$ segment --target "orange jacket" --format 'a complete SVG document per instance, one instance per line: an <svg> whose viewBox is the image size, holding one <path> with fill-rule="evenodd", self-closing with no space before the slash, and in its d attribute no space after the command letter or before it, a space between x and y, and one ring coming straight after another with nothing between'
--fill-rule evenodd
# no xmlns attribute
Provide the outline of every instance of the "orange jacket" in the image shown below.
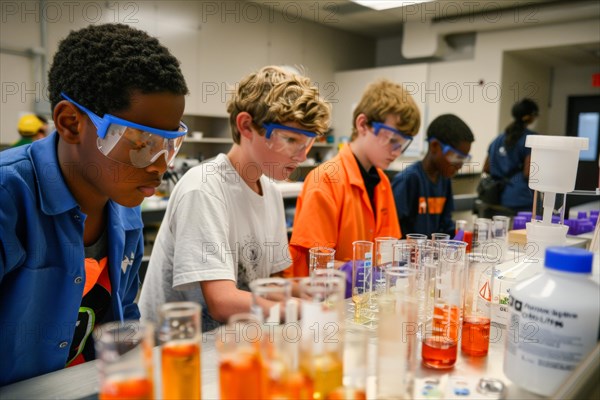
<svg viewBox="0 0 600 400"><path fill-rule="evenodd" d="M336 251L335 259L343 261L352 260L352 242L359 240L373 241L377 237L384 236L401 237L392 188L389 180L382 170L376 169L382 181L375 187L374 200L377 209L375 218L359 167L349 145L342 148L337 156L310 172L307 176L297 202L290 247L293 264L293 276L308 276L308 249L317 246L333 247Z"/></svg>

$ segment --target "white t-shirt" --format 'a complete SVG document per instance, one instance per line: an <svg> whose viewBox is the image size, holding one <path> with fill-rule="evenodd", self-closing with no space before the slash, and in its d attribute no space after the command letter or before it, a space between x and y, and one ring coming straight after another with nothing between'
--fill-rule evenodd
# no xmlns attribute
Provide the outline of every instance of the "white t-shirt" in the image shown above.
<svg viewBox="0 0 600 400"><path fill-rule="evenodd" d="M215 280L233 280L239 289L249 291L249 283L258 278L264 278L283 270L291 264L288 245L282 196L271 179L263 175L260 179L262 196L251 190L242 179L225 154L220 154L215 158L189 170L176 185L171 195L164 218L156 238L139 300L142 318L156 322L158 318L158 307L166 302L183 301L196 301L202 306L203 332L219 326L208 314L199 282ZM253 173L249 166L247 173Z"/></svg>

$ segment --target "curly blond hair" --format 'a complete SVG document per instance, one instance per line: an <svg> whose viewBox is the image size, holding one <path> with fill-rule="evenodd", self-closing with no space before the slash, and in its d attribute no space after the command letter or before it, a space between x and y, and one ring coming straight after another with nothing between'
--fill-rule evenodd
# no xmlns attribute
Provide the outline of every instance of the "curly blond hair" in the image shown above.
<svg viewBox="0 0 600 400"><path fill-rule="evenodd" d="M392 82L386 79L380 79L369 85L366 89L359 103L354 110L353 115L353 127L351 140L354 140L358 135L355 124L357 116L364 113L369 123L374 122L381 122L385 121L386 117L391 114L396 114L400 116L400 121L396 128L404 133L413 136L417 134L421 122L419 110L412 96L404 89L402 85Z"/></svg>
<svg viewBox="0 0 600 400"><path fill-rule="evenodd" d="M307 77L290 72L280 67L274 66L267 66L243 78L233 96L228 102L227 107L233 139L236 144L240 144L240 134L237 128L236 121L237 115L241 112L247 112L253 117L253 121L263 135L262 124L267 122L278 123L297 122L306 129L315 132L320 136L325 134L329 126L331 111L331 107L319 96L318 89Z"/></svg>

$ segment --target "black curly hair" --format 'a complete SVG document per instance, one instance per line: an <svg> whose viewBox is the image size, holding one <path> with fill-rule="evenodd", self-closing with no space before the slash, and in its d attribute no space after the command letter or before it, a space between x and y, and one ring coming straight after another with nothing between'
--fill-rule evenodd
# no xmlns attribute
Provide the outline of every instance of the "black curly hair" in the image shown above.
<svg viewBox="0 0 600 400"><path fill-rule="evenodd" d="M52 109L62 100L61 91L76 101L99 115L121 111L129 108L130 98L134 91L145 93L167 92L182 96L189 92L177 59L155 38L142 31L123 24L104 24L89 26L77 31L71 31L69 35L60 42L49 72L49 93Z"/></svg>
<svg viewBox="0 0 600 400"><path fill-rule="evenodd" d="M442 142L451 146L456 147L462 142L474 142L474 136L471 130L463 120L454 114L443 114L434 119L429 125L427 132L427 138L430 139L435 138Z"/></svg>

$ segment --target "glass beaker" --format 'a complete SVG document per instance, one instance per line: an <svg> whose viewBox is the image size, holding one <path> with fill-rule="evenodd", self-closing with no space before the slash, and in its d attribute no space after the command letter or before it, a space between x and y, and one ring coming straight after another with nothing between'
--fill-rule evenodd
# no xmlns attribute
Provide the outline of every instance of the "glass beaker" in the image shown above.
<svg viewBox="0 0 600 400"><path fill-rule="evenodd" d="M496 263L477 253L471 253L468 257L468 261L466 271L466 283L464 304L463 311L463 320L461 340L461 349L463 353L473 356L484 356L488 354L491 319L491 309L493 289L493 270Z"/></svg>
<svg viewBox="0 0 600 400"><path fill-rule="evenodd" d="M314 247L309 249L309 273L312 273L314 270L319 269L334 268L335 254L335 249L327 247Z"/></svg>
<svg viewBox="0 0 600 400"><path fill-rule="evenodd" d="M451 239L449 234L443 233L432 233L431 235L431 239L433 242L443 240L449 240Z"/></svg>
<svg viewBox="0 0 600 400"><path fill-rule="evenodd" d="M266 336L260 320L254 314L236 314L231 317L226 325L221 326L217 332L215 343L219 356L220 399L256 399L267 398L268 392L268 371L263 360L263 348Z"/></svg>
<svg viewBox="0 0 600 400"><path fill-rule="evenodd" d="M199 304L194 302L174 302L163 304L159 309L160 319L158 335L161 344L162 388L162 397L168 399L188 399L201 397L200 347L201 337L201 317Z"/></svg>
<svg viewBox="0 0 600 400"><path fill-rule="evenodd" d="M410 233L406 235L406 241L410 243L416 243L420 245L425 245L428 239L427 235L423 234L415 233Z"/></svg>
<svg viewBox="0 0 600 400"><path fill-rule="evenodd" d="M263 278L254 280L249 284L252 294L252 303L251 307L252 313L256 315L262 322L274 324L279 324L284 321L287 303L291 297L292 289L292 282L283 278L273 277L275 278Z"/></svg>
<svg viewBox="0 0 600 400"><path fill-rule="evenodd" d="M99 380L100 387L99 394L99 399L103 400L124 399L154 399L153 388L152 350L154 344L154 330L152 325L145 321L117 321L98 326L93 332L96 356L98 360Z"/></svg>

